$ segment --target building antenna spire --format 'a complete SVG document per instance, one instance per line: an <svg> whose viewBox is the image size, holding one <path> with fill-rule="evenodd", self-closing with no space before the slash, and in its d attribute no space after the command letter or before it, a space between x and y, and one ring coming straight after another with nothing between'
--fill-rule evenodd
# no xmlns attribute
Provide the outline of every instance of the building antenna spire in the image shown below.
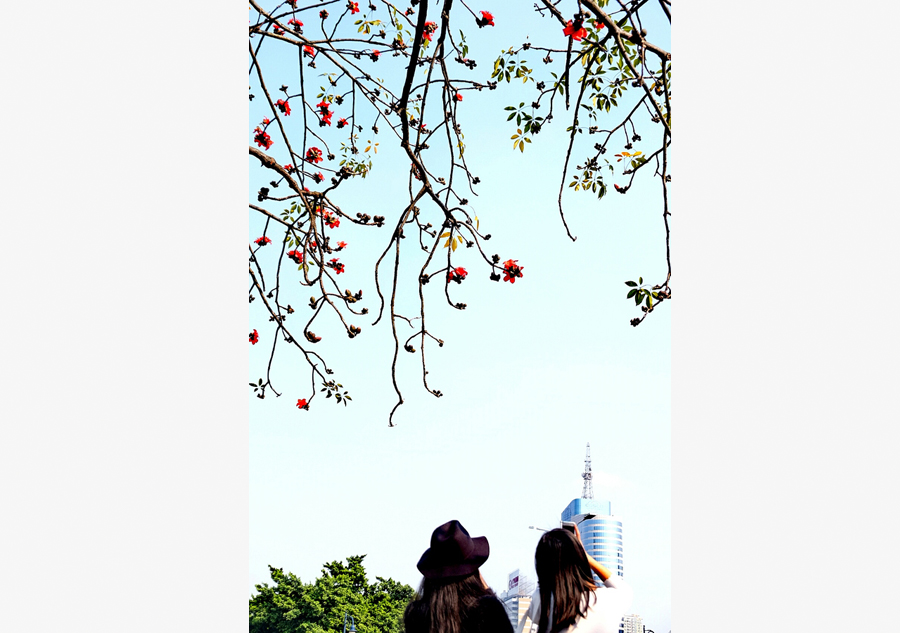
<svg viewBox="0 0 900 633"><path fill-rule="evenodd" d="M582 495L582 499L593 499L592 478L591 468L590 445L588 441L587 445L584 471L581 475L584 480Z"/></svg>

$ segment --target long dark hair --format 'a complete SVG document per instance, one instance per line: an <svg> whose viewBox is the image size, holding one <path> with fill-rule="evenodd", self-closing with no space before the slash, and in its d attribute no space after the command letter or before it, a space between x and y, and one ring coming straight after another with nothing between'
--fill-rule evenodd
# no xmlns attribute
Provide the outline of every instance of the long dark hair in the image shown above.
<svg viewBox="0 0 900 633"><path fill-rule="evenodd" d="M404 625L407 633L461 633L463 620L468 611L476 606L482 597L495 594L490 588L485 587L479 571L477 570L467 576L447 579L434 579L424 578L415 598L407 607L404 614Z"/></svg>
<svg viewBox="0 0 900 633"><path fill-rule="evenodd" d="M554 633L564 630L575 623L578 618L586 616L587 599L595 587L594 581L584 548L570 531L562 529L555 529L547 532L539 539L535 554L535 563L540 595L540 607L538 633ZM551 597L553 604L552 622L550 622Z"/></svg>

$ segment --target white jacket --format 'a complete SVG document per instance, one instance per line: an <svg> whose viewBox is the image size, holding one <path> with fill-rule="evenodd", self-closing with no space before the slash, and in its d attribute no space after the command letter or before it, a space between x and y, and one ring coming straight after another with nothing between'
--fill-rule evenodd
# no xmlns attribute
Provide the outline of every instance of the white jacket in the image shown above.
<svg viewBox="0 0 900 633"><path fill-rule="evenodd" d="M632 588L621 578L615 575L604 581L604 586L596 589L587 596L588 602L586 616L577 619L576 623L567 629L565 633L618 633L622 618L631 606L632 598ZM531 603L527 611L519 622L516 633L524 633L528 619L532 621L536 628L540 612L540 592L538 587L533 593Z"/></svg>

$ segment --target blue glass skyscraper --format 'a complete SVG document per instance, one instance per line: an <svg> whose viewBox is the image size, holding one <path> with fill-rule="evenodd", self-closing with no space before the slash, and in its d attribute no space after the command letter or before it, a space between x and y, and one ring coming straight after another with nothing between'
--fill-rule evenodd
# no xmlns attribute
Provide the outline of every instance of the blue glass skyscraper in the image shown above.
<svg viewBox="0 0 900 633"><path fill-rule="evenodd" d="M616 575L624 578L623 537L623 524L621 518L613 516L610 502L597 499L576 498L570 502L561 514L561 520L575 522L578 526L582 543L589 554Z"/></svg>
<svg viewBox="0 0 900 633"><path fill-rule="evenodd" d="M561 520L573 522L578 525L581 539L587 553L616 575L624 578L623 538L623 525L621 519L613 516L610 502L593 498L592 479L590 455L590 444L588 444L585 462L585 469L582 475L584 482L582 498L573 499L561 513Z"/></svg>

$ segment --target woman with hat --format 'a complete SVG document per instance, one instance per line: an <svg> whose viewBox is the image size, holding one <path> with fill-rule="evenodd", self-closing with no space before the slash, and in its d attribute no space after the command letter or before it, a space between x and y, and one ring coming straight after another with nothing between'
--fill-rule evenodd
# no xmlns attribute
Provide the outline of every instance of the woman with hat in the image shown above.
<svg viewBox="0 0 900 633"><path fill-rule="evenodd" d="M472 537L458 521L452 520L435 529L431 538L431 547L424 552L416 566L424 577L416 597L408 606L404 615L405 633L512 633L513 629L504 606L485 582L478 569L489 557L489 544L485 537Z"/></svg>

